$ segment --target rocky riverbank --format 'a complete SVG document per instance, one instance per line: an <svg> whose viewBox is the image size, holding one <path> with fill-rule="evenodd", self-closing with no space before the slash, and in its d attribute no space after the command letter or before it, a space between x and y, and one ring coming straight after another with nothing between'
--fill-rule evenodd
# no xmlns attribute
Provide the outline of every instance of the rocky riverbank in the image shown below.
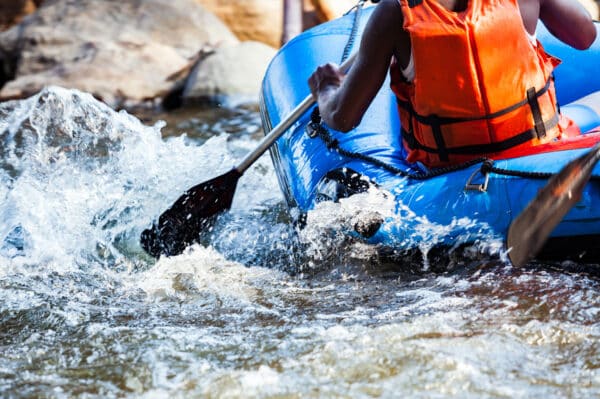
<svg viewBox="0 0 600 399"><path fill-rule="evenodd" d="M89 92L115 109L140 110L175 107L190 103L229 104L257 100L260 84L266 67L281 42L283 21L283 0L146 0L142 1L124 0L17 0L0 6L0 27L5 30L0 33L0 101L27 97L40 91L44 86L55 85ZM355 0L335 1L335 8L321 0L305 1L303 26L307 28L351 8Z"/></svg>

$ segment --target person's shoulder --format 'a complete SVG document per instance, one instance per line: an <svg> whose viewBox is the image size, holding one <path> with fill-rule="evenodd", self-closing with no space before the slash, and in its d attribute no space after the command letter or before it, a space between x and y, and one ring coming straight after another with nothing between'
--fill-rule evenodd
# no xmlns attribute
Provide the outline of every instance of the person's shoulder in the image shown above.
<svg viewBox="0 0 600 399"><path fill-rule="evenodd" d="M381 0L376 4L376 8L373 12L373 17L378 20L382 20L392 22L401 22L403 18L402 11L400 4L400 0Z"/></svg>
<svg viewBox="0 0 600 399"><path fill-rule="evenodd" d="M399 11L401 10L400 4L400 0L380 0L380 1L376 3L376 8L377 6L380 10L391 11L393 12L394 10Z"/></svg>

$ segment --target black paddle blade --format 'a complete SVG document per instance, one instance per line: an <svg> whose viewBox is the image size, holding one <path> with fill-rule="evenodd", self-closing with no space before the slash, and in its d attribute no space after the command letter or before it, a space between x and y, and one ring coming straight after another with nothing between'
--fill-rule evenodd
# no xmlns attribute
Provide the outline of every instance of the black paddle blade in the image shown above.
<svg viewBox="0 0 600 399"><path fill-rule="evenodd" d="M600 144L598 144L588 152L567 164L560 172L552 177L545 186L521 213L510 225L507 238L508 257L513 265L517 267L523 266L538 253L554 229L569 211L580 199L584 187L590 178L594 167L600 158Z"/></svg>
<svg viewBox="0 0 600 399"><path fill-rule="evenodd" d="M201 231L209 226L216 215L230 208L237 183L242 174L235 168L227 173L193 187L188 190L168 209L159 216L158 223L154 223L152 227L143 231L140 238L141 245L146 252L157 259L162 255L172 256L182 253L185 248L197 240Z"/></svg>

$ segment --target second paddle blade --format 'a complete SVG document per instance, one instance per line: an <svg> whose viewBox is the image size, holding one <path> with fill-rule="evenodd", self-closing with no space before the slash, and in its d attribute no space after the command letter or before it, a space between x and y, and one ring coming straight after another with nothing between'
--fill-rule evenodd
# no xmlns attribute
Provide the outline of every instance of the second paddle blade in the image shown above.
<svg viewBox="0 0 600 399"><path fill-rule="evenodd" d="M211 223L216 215L230 208L237 183L241 175L239 171L235 168L227 173L193 187L184 193L171 207L161 214L157 222L150 228L143 231L140 238L140 242L144 250L151 255L157 258L163 255L171 256L179 254L188 246L197 240L201 231Z"/></svg>
<svg viewBox="0 0 600 399"><path fill-rule="evenodd" d="M590 178L594 167L600 158L600 145L596 145L593 149L566 165L558 174L554 175L529 204L510 225L507 238L508 255L512 264L517 267L521 267L537 254L544 244L551 233L573 206L579 201L584 187Z"/></svg>

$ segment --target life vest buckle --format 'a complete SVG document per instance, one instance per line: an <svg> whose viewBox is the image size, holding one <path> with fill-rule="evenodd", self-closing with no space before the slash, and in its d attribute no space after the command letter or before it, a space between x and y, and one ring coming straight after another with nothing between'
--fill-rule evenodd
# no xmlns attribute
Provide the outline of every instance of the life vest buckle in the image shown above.
<svg viewBox="0 0 600 399"><path fill-rule="evenodd" d="M488 185L489 181L489 172L482 172L481 168L475 170L471 175L467 181L464 188L465 191L472 191L487 192ZM478 174L481 174L484 178L483 183L473 183L473 181Z"/></svg>

